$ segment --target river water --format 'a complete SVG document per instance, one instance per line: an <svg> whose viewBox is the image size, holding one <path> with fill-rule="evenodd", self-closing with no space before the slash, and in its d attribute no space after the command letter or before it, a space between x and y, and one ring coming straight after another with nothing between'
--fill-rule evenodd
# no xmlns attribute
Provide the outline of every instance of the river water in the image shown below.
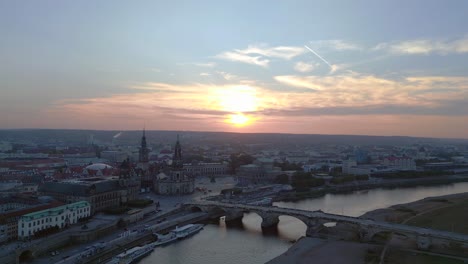
<svg viewBox="0 0 468 264"><path fill-rule="evenodd" d="M155 249L152 254L141 261L142 264L159 263L182 264L239 264L264 263L283 253L292 245L291 241L297 239L305 234L306 227L300 220L286 216L281 216L277 232L270 234L263 233L260 225L262 220L256 213L245 214L240 226L228 227L223 223L206 225L202 231L194 236L167 246ZM295 202L278 202L273 204L280 207L295 208L309 210L321 210L325 212L353 216L359 216L371 210L388 207L396 204L407 203L422 199L426 197L468 192L468 182L437 186L424 186L408 188L388 189L376 189L365 191L360 191L344 194L328 194L320 198L302 200Z"/></svg>

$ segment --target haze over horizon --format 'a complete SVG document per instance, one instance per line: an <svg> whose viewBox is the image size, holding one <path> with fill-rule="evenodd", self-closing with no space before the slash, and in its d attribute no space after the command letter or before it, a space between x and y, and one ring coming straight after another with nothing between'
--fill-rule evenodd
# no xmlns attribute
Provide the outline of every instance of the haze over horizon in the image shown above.
<svg viewBox="0 0 468 264"><path fill-rule="evenodd" d="M237 1L233 3L148 1L131 2L125 1L38 1L34 2L6 1L0 3L0 55L2 59L0 74L0 129L33 128L112 130L176 130L230 132L404 136L443 138L468 138L468 34L466 30L468 1L425 1L419 0L402 3L393 1L328 1L324 3L313 1L297 1L272 4L268 1Z"/></svg>

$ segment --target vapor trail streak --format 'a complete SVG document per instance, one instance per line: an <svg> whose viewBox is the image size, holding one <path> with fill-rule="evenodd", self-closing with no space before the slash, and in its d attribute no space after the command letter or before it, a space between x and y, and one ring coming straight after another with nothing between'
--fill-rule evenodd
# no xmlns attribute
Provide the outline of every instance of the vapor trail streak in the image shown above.
<svg viewBox="0 0 468 264"><path fill-rule="evenodd" d="M320 59L324 62L333 70L334 68L331 64L317 53L306 45L303 46L308 49L310 51Z"/></svg>

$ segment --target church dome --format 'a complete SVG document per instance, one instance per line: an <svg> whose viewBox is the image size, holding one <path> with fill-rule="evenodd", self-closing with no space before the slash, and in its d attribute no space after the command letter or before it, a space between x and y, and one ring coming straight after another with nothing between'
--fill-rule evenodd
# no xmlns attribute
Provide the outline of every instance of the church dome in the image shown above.
<svg viewBox="0 0 468 264"><path fill-rule="evenodd" d="M94 170L98 170L109 169L113 168L112 166L102 163L96 163L89 165L85 168L87 169Z"/></svg>

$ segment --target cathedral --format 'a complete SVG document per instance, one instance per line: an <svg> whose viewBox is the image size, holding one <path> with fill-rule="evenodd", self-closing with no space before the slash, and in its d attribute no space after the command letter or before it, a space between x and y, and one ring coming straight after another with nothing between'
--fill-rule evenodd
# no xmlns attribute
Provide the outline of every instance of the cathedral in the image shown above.
<svg viewBox="0 0 468 264"><path fill-rule="evenodd" d="M171 166L168 173L162 173L158 174L154 182L154 189L158 194L167 195L173 195L188 194L193 193L194 189L194 178L188 175L184 172L182 156L182 151L178 135Z"/></svg>

